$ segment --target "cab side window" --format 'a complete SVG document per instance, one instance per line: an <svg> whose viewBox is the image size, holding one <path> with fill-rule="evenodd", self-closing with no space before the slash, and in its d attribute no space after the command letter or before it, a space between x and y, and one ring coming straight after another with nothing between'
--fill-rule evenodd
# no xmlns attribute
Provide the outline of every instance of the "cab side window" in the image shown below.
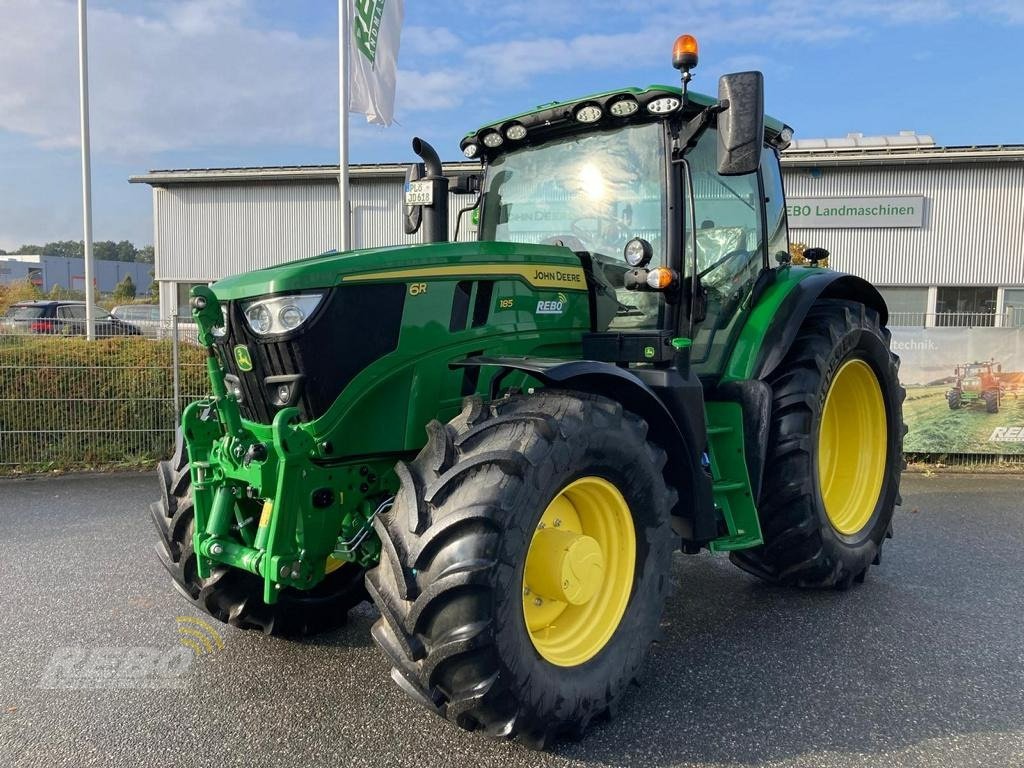
<svg viewBox="0 0 1024 768"><path fill-rule="evenodd" d="M776 264L776 255L785 254L788 258L789 244L784 191L778 156L774 148L764 147L762 154L761 166L765 198L765 217L767 226L769 266Z"/></svg>

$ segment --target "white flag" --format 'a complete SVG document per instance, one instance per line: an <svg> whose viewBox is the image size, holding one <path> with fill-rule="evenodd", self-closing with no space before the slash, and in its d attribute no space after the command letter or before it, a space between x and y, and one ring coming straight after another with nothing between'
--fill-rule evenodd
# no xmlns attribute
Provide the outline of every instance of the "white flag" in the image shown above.
<svg viewBox="0 0 1024 768"><path fill-rule="evenodd" d="M351 71L350 111L364 113L369 123L388 125L393 123L397 62L404 11L404 0L353 0L350 10L351 30L349 63Z"/></svg>

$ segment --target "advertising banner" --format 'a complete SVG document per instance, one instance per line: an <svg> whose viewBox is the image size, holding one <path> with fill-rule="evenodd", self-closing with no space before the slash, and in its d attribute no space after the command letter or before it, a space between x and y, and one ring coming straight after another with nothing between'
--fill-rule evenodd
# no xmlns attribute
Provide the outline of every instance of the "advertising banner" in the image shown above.
<svg viewBox="0 0 1024 768"><path fill-rule="evenodd" d="M901 357L900 379L907 392L903 415L909 429L903 446L907 452L944 453L1024 454L1024 330L1007 328L916 328L895 327L891 329L893 351Z"/></svg>
<svg viewBox="0 0 1024 768"><path fill-rule="evenodd" d="M894 197L787 198L787 215L789 228L874 228L897 227L922 227L924 222L924 197L920 196Z"/></svg>

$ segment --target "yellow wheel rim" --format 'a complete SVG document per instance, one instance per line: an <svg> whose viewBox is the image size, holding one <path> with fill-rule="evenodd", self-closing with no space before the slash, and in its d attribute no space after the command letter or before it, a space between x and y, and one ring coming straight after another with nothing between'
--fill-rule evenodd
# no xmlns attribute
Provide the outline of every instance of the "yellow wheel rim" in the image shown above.
<svg viewBox="0 0 1024 768"><path fill-rule="evenodd" d="M579 665L594 657L609 641L618 627L630 598L636 561L636 535L629 506L616 486L602 478L590 476L572 482L559 492L545 510L533 535L527 555L523 580L523 612L531 640L540 655L555 666L569 667Z"/></svg>
<svg viewBox="0 0 1024 768"><path fill-rule="evenodd" d="M887 416L881 388L873 369L862 360L854 359L844 362L835 375L827 395L822 414L818 446L818 473L821 496L831 525L842 534L853 535L863 530L873 516L884 479L887 456Z"/></svg>

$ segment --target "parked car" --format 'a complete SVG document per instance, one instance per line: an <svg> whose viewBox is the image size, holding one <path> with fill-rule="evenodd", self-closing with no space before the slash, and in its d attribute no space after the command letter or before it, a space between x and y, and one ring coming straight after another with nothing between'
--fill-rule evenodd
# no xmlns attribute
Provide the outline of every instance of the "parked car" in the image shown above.
<svg viewBox="0 0 1024 768"><path fill-rule="evenodd" d="M130 323L139 328L147 338L162 338L167 335L167 329L161 320L159 304L131 304L115 306L110 313L119 320Z"/></svg>
<svg viewBox="0 0 1024 768"><path fill-rule="evenodd" d="M6 333L27 333L51 335L65 335L86 336L86 303L78 301L42 300L19 302L11 305L0 319L0 328ZM100 307L94 307L95 333L97 337L106 337L130 335L141 336L143 332L135 325L118 319Z"/></svg>

